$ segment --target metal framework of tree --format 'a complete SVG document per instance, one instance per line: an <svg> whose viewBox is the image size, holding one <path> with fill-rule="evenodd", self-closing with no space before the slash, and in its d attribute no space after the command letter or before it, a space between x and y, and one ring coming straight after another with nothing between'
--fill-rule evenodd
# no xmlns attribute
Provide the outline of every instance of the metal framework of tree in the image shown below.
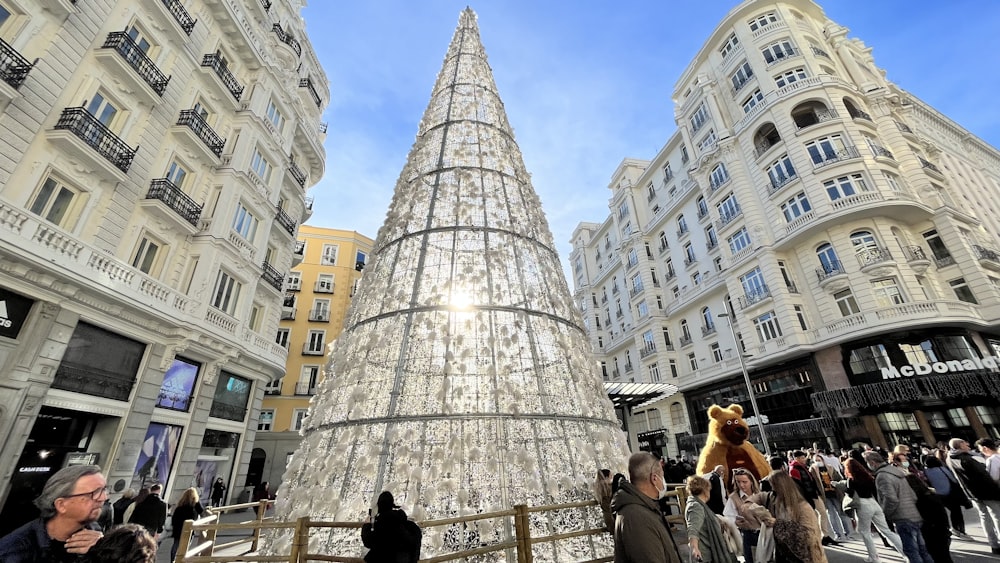
<svg viewBox="0 0 1000 563"><path fill-rule="evenodd" d="M589 486L598 468L621 470L629 450L603 386L578 310L574 306L541 205L523 163L481 43L474 11L463 10L391 204L339 340L332 344L326 373L303 426L303 439L286 472L276 506L277 517L359 521L382 490L388 490L417 521L507 509L518 504L541 505L592 499ZM423 556L510 538L513 530L499 521L484 521L473 527L426 531ZM577 561L610 554L610 538L585 537L534 546L536 561ZM600 510L595 507L532 516L532 536L601 526ZM332 529L311 537L311 548L343 556L360 549L357 531ZM274 552L287 548L289 534L271 537Z"/></svg>

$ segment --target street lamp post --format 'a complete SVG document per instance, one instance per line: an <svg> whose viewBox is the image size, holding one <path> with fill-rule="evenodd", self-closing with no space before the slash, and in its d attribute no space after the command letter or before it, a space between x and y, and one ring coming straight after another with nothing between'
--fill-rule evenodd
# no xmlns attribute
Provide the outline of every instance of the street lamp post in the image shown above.
<svg viewBox="0 0 1000 563"><path fill-rule="evenodd" d="M771 452L764 425L763 416L758 407L755 395L749 375L739 343L732 319L728 313L723 313L718 315L719 318L725 318L728 322L733 339L735 348L738 356L740 365L756 420L767 458L771 456Z"/></svg>

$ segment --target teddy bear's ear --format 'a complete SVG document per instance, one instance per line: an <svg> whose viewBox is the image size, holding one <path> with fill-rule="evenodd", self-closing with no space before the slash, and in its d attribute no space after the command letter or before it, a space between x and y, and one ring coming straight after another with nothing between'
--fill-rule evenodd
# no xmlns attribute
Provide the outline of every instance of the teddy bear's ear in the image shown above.
<svg viewBox="0 0 1000 563"><path fill-rule="evenodd" d="M742 407L738 404L730 404L728 408L728 410L732 411L733 412L738 416L742 416L743 412L744 412Z"/></svg>
<svg viewBox="0 0 1000 563"><path fill-rule="evenodd" d="M723 408L718 405L713 405L709 408L708 413L710 419L715 419L719 417L717 416L723 412Z"/></svg>

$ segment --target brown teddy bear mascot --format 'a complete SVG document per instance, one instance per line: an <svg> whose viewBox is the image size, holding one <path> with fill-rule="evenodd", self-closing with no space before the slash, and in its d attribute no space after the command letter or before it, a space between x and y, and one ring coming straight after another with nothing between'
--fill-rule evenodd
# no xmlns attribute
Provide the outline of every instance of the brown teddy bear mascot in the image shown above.
<svg viewBox="0 0 1000 563"><path fill-rule="evenodd" d="M731 404L726 408L714 404L708 409L709 423L708 437L698 460L697 473L701 475L711 472L718 464L725 468L725 484L729 488L733 468L747 468L758 480L768 475L770 467L764 456L752 445L747 441L750 434L749 426L742 417L743 409L739 404Z"/></svg>

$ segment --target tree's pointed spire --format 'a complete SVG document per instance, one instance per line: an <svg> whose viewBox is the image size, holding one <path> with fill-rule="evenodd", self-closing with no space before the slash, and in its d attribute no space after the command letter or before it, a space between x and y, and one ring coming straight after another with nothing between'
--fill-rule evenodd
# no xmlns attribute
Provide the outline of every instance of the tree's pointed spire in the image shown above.
<svg viewBox="0 0 1000 563"><path fill-rule="evenodd" d="M622 469L627 453L624 437L602 384L580 317L573 303L538 197L531 185L481 43L474 11L463 10L390 206L339 340L333 345L326 375L304 424L303 439L288 468L278 498L278 516L289 519L308 514L311 518L360 521L381 491L388 490L418 520L508 509L518 504L541 505L590 499L589 484L598 468ZM553 543L535 554L543 560L572 560L555 554L586 551L589 559L607 555L611 544L604 539ZM586 529L602 519L593 508L560 512L559 519L543 515L535 524L555 534L576 522ZM321 541L341 555L358 546L356 533L333 529ZM448 551L454 538L439 527L425 532L424 555ZM477 524L477 544L508 540L511 528ZM279 545L290 540L288 535L275 538Z"/></svg>

